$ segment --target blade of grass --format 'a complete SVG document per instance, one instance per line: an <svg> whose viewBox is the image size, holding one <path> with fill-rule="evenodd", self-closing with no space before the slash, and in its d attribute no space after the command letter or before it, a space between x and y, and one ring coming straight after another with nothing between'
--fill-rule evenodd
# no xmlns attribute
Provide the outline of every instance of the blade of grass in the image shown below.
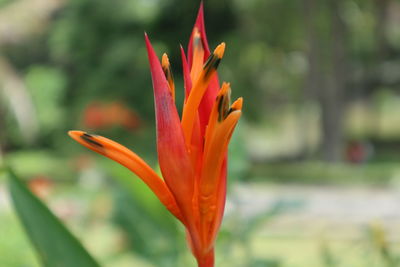
<svg viewBox="0 0 400 267"><path fill-rule="evenodd" d="M65 227L59 220L35 195L33 195L23 182L10 170L8 171L9 181L9 188L15 209L31 241L36 249L43 266L50 267L69 267L74 266L95 267L99 266L89 253L87 252L81 244Z"/></svg>

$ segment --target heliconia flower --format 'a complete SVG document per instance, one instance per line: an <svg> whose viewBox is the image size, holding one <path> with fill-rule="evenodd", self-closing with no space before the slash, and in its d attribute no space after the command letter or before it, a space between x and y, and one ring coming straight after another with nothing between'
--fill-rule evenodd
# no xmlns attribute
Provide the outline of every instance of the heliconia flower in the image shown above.
<svg viewBox="0 0 400 267"><path fill-rule="evenodd" d="M187 241L200 267L214 267L214 245L221 223L224 211L226 192L227 158L227 148L234 129L241 115L242 105L242 98L237 99L232 105L230 101L230 84L224 82L220 87L216 71L225 51L225 43L220 43L211 54L208 45L205 30L203 14L203 6L201 5L189 42L188 59L182 47L181 48L185 93L185 98L181 120L175 104L175 86L168 57L164 53L161 64L146 34L145 39L151 71L154 93L157 133L157 149L162 178L136 154L127 148L104 137L93 135L80 131L70 131L69 135L78 142L90 149L112 159L128 168L147 184L165 207L184 225L187 231Z"/></svg>

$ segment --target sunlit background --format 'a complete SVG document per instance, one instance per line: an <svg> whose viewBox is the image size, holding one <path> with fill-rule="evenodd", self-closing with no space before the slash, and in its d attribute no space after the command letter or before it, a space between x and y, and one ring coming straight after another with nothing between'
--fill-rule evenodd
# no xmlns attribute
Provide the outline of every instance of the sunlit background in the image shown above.
<svg viewBox="0 0 400 267"><path fill-rule="evenodd" d="M234 98L244 96L244 113L231 143L229 157L229 189L226 215L217 244L217 266L258 267L331 267L335 266L368 267L399 267L400 246L400 2L396 0L204 0L208 39L212 48L224 40L228 47L220 67L220 79L231 82ZM143 37L144 30L148 33L159 55L169 53L177 86L177 103L181 107L183 91L179 43L186 47L199 5L199 1L162 0L0 0L0 166L9 165L68 227L103 266L123 267L128 266L196 266L185 244L184 230L164 209L140 180L123 167L80 146L67 136L67 130L79 129L109 137L129 147L157 169L152 86ZM40 266L35 253L18 220L8 197L6 179L0 177L0 267Z"/></svg>

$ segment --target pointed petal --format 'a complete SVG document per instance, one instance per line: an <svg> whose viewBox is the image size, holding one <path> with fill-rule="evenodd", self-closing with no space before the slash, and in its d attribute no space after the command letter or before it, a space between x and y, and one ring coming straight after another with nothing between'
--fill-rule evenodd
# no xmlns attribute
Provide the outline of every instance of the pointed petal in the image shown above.
<svg viewBox="0 0 400 267"><path fill-rule="evenodd" d="M188 62L191 69L194 65L193 63L195 58L196 30L199 31L204 52L203 62L205 62L210 55L210 51L207 39L204 18L204 13L203 2L201 2L196 21L194 26L189 40L188 51ZM219 90L220 86L219 84L218 75L214 75L211 80L206 91L205 92L198 109L199 113L200 125L201 134L205 134L205 130L212 107Z"/></svg>
<svg viewBox="0 0 400 267"><path fill-rule="evenodd" d="M192 65L190 73L192 81L196 81L202 69L204 61L204 48L202 44L201 37L201 35L198 28L194 26L193 43L193 50Z"/></svg>
<svg viewBox="0 0 400 267"><path fill-rule="evenodd" d="M185 103L183 112L182 117L182 126L184 133L186 144L189 145L191 138L194 124L196 117L198 113L198 109L204 94L209 84L211 79L216 72L218 66L223 56L225 49L225 43L221 43L214 51L210 56L207 61L204 65L202 70L200 74L191 91L186 103Z"/></svg>
<svg viewBox="0 0 400 267"><path fill-rule="evenodd" d="M234 129L241 115L241 111L237 110L230 113L226 119L222 123L218 123L215 127L214 133L212 135L210 140L206 140L203 163L203 170L201 183L200 188L201 195L206 198L215 192L216 187L217 189L219 173L227 148L229 142Z"/></svg>
<svg viewBox="0 0 400 267"><path fill-rule="evenodd" d="M214 104L206 131L202 170L199 188L199 208L201 216L202 234L202 238L208 246L212 246L220 224L221 222L225 203L226 185L226 162L227 148L234 129L241 114L242 102L241 97L230 106L229 104L230 92L229 84L224 83Z"/></svg>
<svg viewBox="0 0 400 267"><path fill-rule="evenodd" d="M206 34L204 19L204 11L203 2L201 2L196 20L194 27L192 31L191 36L189 40L188 51L188 62L190 67L192 67L193 59L194 46L195 28L197 28L200 34L202 45L204 48L204 56L203 61L204 61L209 57L210 53L210 52L207 39Z"/></svg>
<svg viewBox="0 0 400 267"><path fill-rule="evenodd" d="M195 166L197 165L197 161L201 158L199 156L201 152L202 154L203 142L203 135L201 134L200 123L198 117L195 120L193 128L193 132L191 140L191 143L189 147L191 159L192 161L192 165ZM185 54L183 49L181 45L181 52L183 72L185 89L185 104L186 102L188 97L192 86L189 68L188 67Z"/></svg>
<svg viewBox="0 0 400 267"><path fill-rule="evenodd" d="M175 217L182 221L182 215L171 192L170 191L163 180L156 174L152 168L148 165L136 154L127 148L111 140L101 136L93 135L80 131L69 131L68 134L76 141L82 145L117 162L124 166L130 170L146 183L159 199Z"/></svg>
<svg viewBox="0 0 400 267"><path fill-rule="evenodd" d="M178 113L174 104L168 88L168 84L159 61L146 34L145 36L146 44L152 77L154 92L157 130L157 143L158 157L161 170L166 183L175 197L175 198L186 220L191 214L191 210L188 203L192 202L194 187L194 174L189 155L187 151Z"/></svg>

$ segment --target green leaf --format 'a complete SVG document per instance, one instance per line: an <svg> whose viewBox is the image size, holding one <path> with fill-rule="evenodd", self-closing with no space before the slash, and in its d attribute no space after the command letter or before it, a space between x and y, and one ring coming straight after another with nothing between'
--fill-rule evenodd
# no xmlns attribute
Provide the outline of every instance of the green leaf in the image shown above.
<svg viewBox="0 0 400 267"><path fill-rule="evenodd" d="M26 186L13 172L9 170L9 187L13 203L17 213L30 239L35 247L44 266L49 267L63 267L82 266L87 267L100 266L96 262L83 247L79 241L66 229L56 216L52 214L48 208L35 196L34 196Z"/></svg>

